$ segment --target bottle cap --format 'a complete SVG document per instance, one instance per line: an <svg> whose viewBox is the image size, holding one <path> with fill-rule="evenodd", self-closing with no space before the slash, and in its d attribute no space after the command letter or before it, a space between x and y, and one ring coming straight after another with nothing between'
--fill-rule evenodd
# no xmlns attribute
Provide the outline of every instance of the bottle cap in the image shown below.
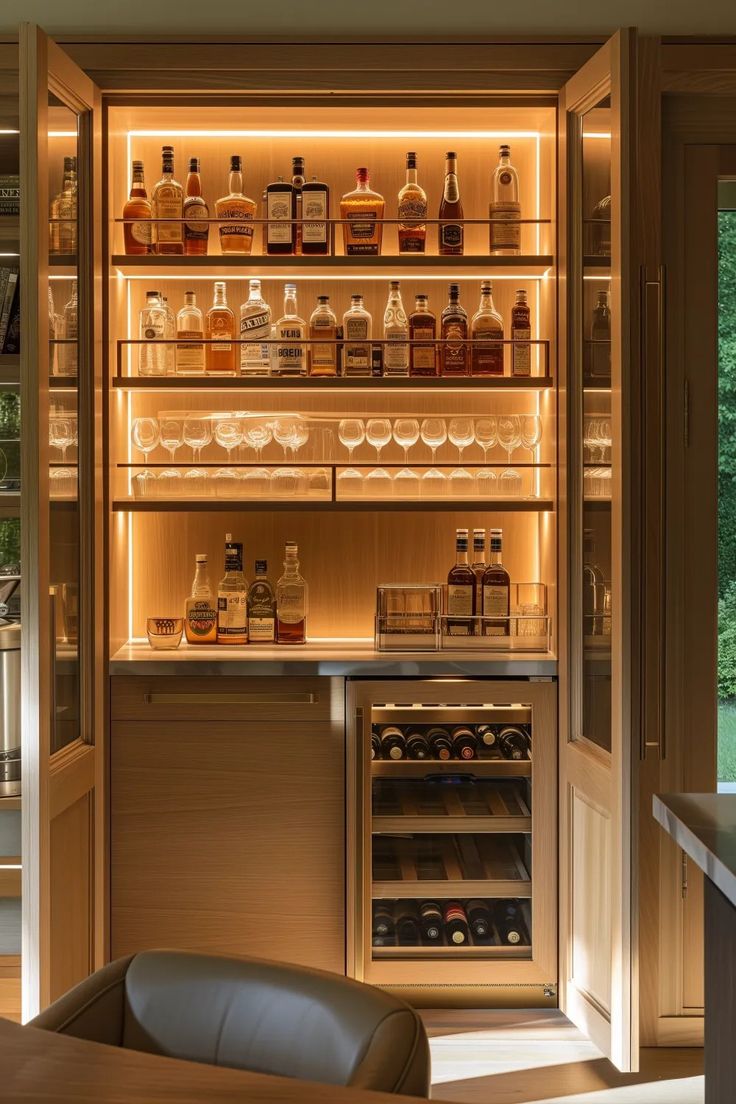
<svg viewBox="0 0 736 1104"><path fill-rule="evenodd" d="M417 162L417 156L416 152L407 152L406 159L407 164L407 168L416 168Z"/></svg>
<svg viewBox="0 0 736 1104"><path fill-rule="evenodd" d="M195 554L195 563L207 563L207 554Z"/></svg>
<svg viewBox="0 0 736 1104"><path fill-rule="evenodd" d="M329 295L319 295L317 298L319 303L329 303Z"/></svg>
<svg viewBox="0 0 736 1104"><path fill-rule="evenodd" d="M238 155L232 155L230 161L230 172L238 172L242 171L242 158Z"/></svg>
<svg viewBox="0 0 736 1104"><path fill-rule="evenodd" d="M450 297L454 296L459 297L459 293L460 289L459 284L455 283L451 283L449 286L449 293Z"/></svg>
<svg viewBox="0 0 736 1104"><path fill-rule="evenodd" d="M484 281L481 285L481 294L490 294L492 291L492 285L490 281Z"/></svg>
<svg viewBox="0 0 736 1104"><path fill-rule="evenodd" d="M199 158L193 157L189 159L189 173L198 173L200 170L200 162Z"/></svg>
<svg viewBox="0 0 736 1104"><path fill-rule="evenodd" d="M356 177L359 182L367 182L369 177L369 171L367 167L359 167L356 171Z"/></svg>
<svg viewBox="0 0 736 1104"><path fill-rule="evenodd" d="M400 287L400 281L396 280L391 280L390 283L390 289L393 290L398 290Z"/></svg>
<svg viewBox="0 0 736 1104"><path fill-rule="evenodd" d="M456 160L457 156L456 152L447 152L446 157L447 160Z"/></svg>
<svg viewBox="0 0 736 1104"><path fill-rule="evenodd" d="M134 172L139 171L143 171L144 164L142 160L133 160L132 165ZM66 168L66 163L69 159L65 158L65 166Z"/></svg>

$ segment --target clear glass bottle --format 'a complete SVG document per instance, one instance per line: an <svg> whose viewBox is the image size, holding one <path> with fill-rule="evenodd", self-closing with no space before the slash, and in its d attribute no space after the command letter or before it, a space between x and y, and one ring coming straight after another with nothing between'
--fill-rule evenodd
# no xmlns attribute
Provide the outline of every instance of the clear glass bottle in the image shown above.
<svg viewBox="0 0 736 1104"><path fill-rule="evenodd" d="M243 570L243 543L233 541L232 536L229 532L226 536L225 551L225 573L218 586L217 607L217 644L242 645L248 643L247 618L247 598L248 586Z"/></svg>
<svg viewBox="0 0 736 1104"><path fill-rule="evenodd" d="M248 343L240 344L241 375L266 376L270 374L271 366L271 347L266 342L271 338L271 308L262 295L260 279L250 279L249 284L249 298L240 306L240 340Z"/></svg>
<svg viewBox="0 0 736 1104"><path fill-rule="evenodd" d="M187 642L194 645L205 644L215 644L217 640L217 610L208 571L208 559L206 554L196 554L195 559L195 574L190 595L185 602L185 634Z"/></svg>
<svg viewBox="0 0 736 1104"><path fill-rule="evenodd" d="M146 255L152 251L152 238L151 205L148 201L144 178L144 161L134 160L132 164L132 179L129 197L122 211L123 219L132 219L136 221L124 223L123 231L124 237L124 250L127 255Z"/></svg>
<svg viewBox="0 0 736 1104"><path fill-rule="evenodd" d="M49 370L51 375L58 375L58 366L57 347L55 342L61 331L61 327L60 320L56 313L51 285L49 282L48 289L48 326L49 348Z"/></svg>
<svg viewBox="0 0 736 1104"><path fill-rule="evenodd" d="M406 183L398 193L398 217L400 221L398 227L398 246L400 254L408 253L420 254L425 252L426 238L427 194L417 181L417 156L414 151L406 154Z"/></svg>
<svg viewBox="0 0 736 1104"><path fill-rule="evenodd" d="M372 317L364 306L364 297L355 293L351 298L351 307L343 316L343 335L344 341L342 357L343 361L343 375L348 376L370 376L372 371L372 349L370 341L372 334Z"/></svg>
<svg viewBox="0 0 736 1104"><path fill-rule="evenodd" d="M356 176L357 184L355 189L341 197L340 214L343 221L343 237L346 256L371 256L380 255L381 251L385 205L384 197L371 189L368 168L362 167L357 169Z"/></svg>
<svg viewBox="0 0 736 1104"><path fill-rule="evenodd" d="M410 355L410 375L421 377L435 377L437 373L436 342L436 318L429 308L427 294L417 294L415 300L415 310L409 317Z"/></svg>
<svg viewBox="0 0 736 1104"><path fill-rule="evenodd" d="M60 214L63 194L68 190L71 173L75 171L76 161L75 157L64 157L63 164L62 186L60 190L51 200L49 206L49 253L56 255L62 253L61 242L61 231Z"/></svg>
<svg viewBox="0 0 736 1104"><path fill-rule="evenodd" d="M194 292L186 291L184 305L178 313L176 319L175 373L181 376L205 374L205 347L202 341L204 337L204 324L202 312L196 305L196 296Z"/></svg>
<svg viewBox="0 0 736 1104"><path fill-rule="evenodd" d="M214 295L213 304L207 313L206 322L207 337L212 342L206 346L206 356L205 360L207 373L232 376L236 374L236 370L235 317L226 300L226 285L224 281L216 281L214 285Z"/></svg>
<svg viewBox="0 0 736 1104"><path fill-rule="evenodd" d="M384 315L384 336L383 367L385 376L404 376L409 374L409 325L402 301L399 281L390 281L388 300Z"/></svg>
<svg viewBox="0 0 736 1104"><path fill-rule="evenodd" d="M282 644L305 644L307 638L308 586L299 571L298 547L295 542L287 541L285 550L284 573L278 581L276 589L277 613L277 643Z"/></svg>
<svg viewBox="0 0 736 1104"><path fill-rule="evenodd" d="M220 224L219 229L220 246L222 254L250 254L252 250L256 202L243 194L242 158L234 154L230 159L229 194L215 201L216 216L227 221Z"/></svg>
<svg viewBox="0 0 736 1104"><path fill-rule="evenodd" d="M63 313L63 338L65 343L58 347L60 354L58 359L59 365L59 375L70 377L77 375L78 357L78 294L77 281L73 280L71 298L65 305Z"/></svg>
<svg viewBox="0 0 736 1104"><path fill-rule="evenodd" d="M584 636L603 635L603 618L605 606L605 582L603 574L596 562L595 537L592 529L585 529L584 533L583 546L583 602Z"/></svg>
<svg viewBox="0 0 736 1104"><path fill-rule="evenodd" d="M162 179L154 186L151 199L153 242L153 252L160 255L184 255L184 242L182 216L184 195L182 185L174 179L174 156L173 147L165 145L162 149ZM157 222L157 219L175 220Z"/></svg>
<svg viewBox="0 0 736 1104"><path fill-rule="evenodd" d="M467 314L459 301L460 288L458 284L449 284L449 300L441 315L441 337L442 341L440 353L441 371L442 376L467 376L469 363L467 340L468 336L468 325Z"/></svg>
<svg viewBox="0 0 736 1104"><path fill-rule="evenodd" d="M511 375L518 377L529 377L531 373L531 317L527 294L523 288L516 291L516 299L511 316L511 337L513 341Z"/></svg>
<svg viewBox="0 0 736 1104"><path fill-rule="evenodd" d="M335 376L337 371L336 346L337 318L329 303L329 296L321 294L318 298L318 303L309 320L309 332L310 344L308 361L309 361L309 376Z"/></svg>
<svg viewBox="0 0 736 1104"><path fill-rule="evenodd" d="M157 291L147 291L146 302L139 315L139 336L142 342L139 346L138 374L142 376L166 376L166 367L165 346L161 343L166 337L166 313Z"/></svg>
<svg viewBox="0 0 736 1104"><path fill-rule="evenodd" d="M476 612L476 577L468 562L468 529L459 527L456 531L456 560L447 577L447 599L446 603L447 631L449 636L464 636L473 635L474 623L472 619Z"/></svg>
<svg viewBox="0 0 736 1104"><path fill-rule="evenodd" d="M592 313L590 335L590 357L587 358L590 365L590 375L597 379L609 379L611 374L611 312L609 302L609 294L607 290L597 291L596 303Z"/></svg>
<svg viewBox="0 0 736 1104"><path fill-rule="evenodd" d="M439 210L438 241L438 251L440 255L464 255L464 217L457 172L457 154L449 151L446 156L446 167L443 194Z"/></svg>
<svg viewBox="0 0 736 1104"><path fill-rule="evenodd" d="M58 209L59 225L59 253L70 256L76 254L77 250L78 187L77 172L77 157L71 157L69 171L65 174L64 185L59 198Z"/></svg>
<svg viewBox="0 0 736 1104"><path fill-rule="evenodd" d="M176 347L173 343L176 338L176 316L169 303L167 296L162 295L161 299L166 316L165 335L167 342L173 342L164 346L164 353L165 357L167 374L171 375L175 374L176 356L175 358Z"/></svg>
<svg viewBox="0 0 736 1104"><path fill-rule="evenodd" d="M481 286L481 295L479 307L472 319L470 328L471 342L471 375L476 376L504 376L504 347L502 343L504 336L504 326L502 317L496 309L493 300L491 282L484 282Z"/></svg>
<svg viewBox="0 0 736 1104"><path fill-rule="evenodd" d="M490 529L490 548L489 563L484 573L482 585L482 617L494 619L483 624L483 634L491 636L508 636L510 631L510 577L502 562L502 529Z"/></svg>
<svg viewBox="0 0 736 1104"><path fill-rule="evenodd" d="M183 204L185 250L186 255L206 255L208 251L209 227L209 210L202 193L202 189L200 173L200 163L198 158L191 158L189 162L189 171L186 184L186 195Z"/></svg>
<svg viewBox="0 0 736 1104"><path fill-rule="evenodd" d="M297 290L295 284L285 284L284 313L276 324L276 333L277 341L275 363L273 373L280 376L303 376L307 374L306 340L307 324L299 315L297 309Z"/></svg>
<svg viewBox="0 0 736 1104"><path fill-rule="evenodd" d="M505 144L499 148L499 161L492 175L489 213L491 221L489 225L489 241L490 253L494 255L515 255L521 253L521 210L519 196L519 180L517 170L511 163L509 146Z"/></svg>
<svg viewBox="0 0 736 1104"><path fill-rule="evenodd" d="M266 560L255 560L255 577L248 590L247 608L248 616L248 638L250 644L261 643L274 643L276 636L276 599L274 590L268 578L268 566Z"/></svg>

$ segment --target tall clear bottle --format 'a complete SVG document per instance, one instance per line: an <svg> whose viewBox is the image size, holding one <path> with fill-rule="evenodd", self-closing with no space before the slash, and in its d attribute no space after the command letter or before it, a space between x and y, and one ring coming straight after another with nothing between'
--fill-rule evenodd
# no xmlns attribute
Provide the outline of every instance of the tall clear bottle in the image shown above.
<svg viewBox="0 0 736 1104"><path fill-rule="evenodd" d="M195 574L190 595L185 601L185 634L187 642L194 645L205 644L215 644L217 640L217 610L208 571L208 559L206 554L196 554L195 559Z"/></svg>
<svg viewBox="0 0 736 1104"><path fill-rule="evenodd" d="M64 307L63 318L63 332L64 344L58 346L60 351L59 362L59 374L63 376L76 376L78 369L78 298L77 281L73 280L71 298Z"/></svg>
<svg viewBox="0 0 736 1104"><path fill-rule="evenodd" d="M157 291L147 291L146 302L139 315L139 336L142 342L138 347L138 374L142 376L166 376L166 364L165 347L162 343L166 336L166 312Z"/></svg>
<svg viewBox="0 0 736 1104"><path fill-rule="evenodd" d="M276 591L277 615L277 643L282 644L306 644L307 634L308 586L299 571L298 546L294 541L287 541L285 551L284 572L277 584Z"/></svg>
<svg viewBox="0 0 736 1104"><path fill-rule="evenodd" d="M277 339L275 363L273 369L273 374L281 376L306 376L307 370L306 343L307 323L298 313L296 284L285 284L284 313L276 324L276 335Z"/></svg>
<svg viewBox="0 0 736 1104"><path fill-rule="evenodd" d="M439 210L438 241L438 252L442 255L464 255L464 217L457 172L457 154L449 151L446 156L446 167L443 194Z"/></svg>
<svg viewBox="0 0 736 1104"><path fill-rule="evenodd" d="M388 299L384 317L384 341L383 362L384 374L388 376L409 376L409 325L402 301L399 281L390 281Z"/></svg>
<svg viewBox="0 0 736 1104"><path fill-rule="evenodd" d="M217 607L217 644L243 645L248 643L247 622L247 598L248 586L243 570L243 543L233 541L232 536L229 532L226 536L225 551L225 573L218 586Z"/></svg>
<svg viewBox="0 0 736 1104"><path fill-rule="evenodd" d="M266 342L271 338L271 308L262 296L260 279L250 279L249 284L249 298L240 306L240 340L245 343L240 345L240 356L241 374L252 376L266 376L270 374L271 366L271 348Z"/></svg>
<svg viewBox="0 0 736 1104"><path fill-rule="evenodd" d="M206 347L206 372L219 375L235 375L237 368L235 337L235 317L226 300L226 285L224 281L215 281L213 305L207 313L206 324L206 333L210 342Z"/></svg>
<svg viewBox="0 0 736 1104"><path fill-rule="evenodd" d="M124 219L133 221L125 222L123 227L124 241L124 248L126 255L146 255L152 251L152 238L151 205L148 200L144 177L144 168L143 161L135 160L132 163L132 178L129 196L122 213Z"/></svg>
<svg viewBox="0 0 736 1104"><path fill-rule="evenodd" d="M178 313L176 321L177 341L175 348L175 373L181 376L205 374L205 347L202 340L204 336L204 325L202 311L196 306L196 294L188 290L185 294L185 304Z"/></svg>
<svg viewBox="0 0 736 1104"><path fill-rule="evenodd" d="M62 186L60 190L51 200L49 206L49 250L51 254L57 255L63 252L61 245L61 212L62 196L69 190L71 174L76 171L76 157L64 157L63 164Z"/></svg>
<svg viewBox="0 0 736 1104"><path fill-rule="evenodd" d="M475 376L504 376L504 325L502 317L496 309L493 300L491 282L484 282L481 286L481 295L479 307L471 321L471 374Z"/></svg>
<svg viewBox="0 0 736 1104"><path fill-rule="evenodd" d="M364 305L364 297L360 294L353 294L350 308L343 316L343 375L348 376L370 376L372 372L372 317Z"/></svg>
<svg viewBox="0 0 736 1104"><path fill-rule="evenodd" d="M406 182L398 194L398 217L400 221L398 227L398 241L399 253L425 253L426 237L427 195L423 188L417 182L417 156L414 151L406 154Z"/></svg>
<svg viewBox="0 0 736 1104"><path fill-rule="evenodd" d="M517 170L511 163L509 145L500 145L498 164L494 170L491 183L491 191L489 237L490 253L496 255L515 255L521 253L521 209L519 197L519 180Z"/></svg>
<svg viewBox="0 0 736 1104"><path fill-rule="evenodd" d="M163 146L162 151L162 177L153 189L151 200L153 252L160 255L184 255L183 212L184 193L182 185L174 179L174 152L172 146Z"/></svg>
<svg viewBox="0 0 736 1104"><path fill-rule="evenodd" d="M176 336L176 316L169 303L167 296L162 295L161 300L166 315L165 336L167 342L164 346L164 353L167 374L171 375L175 374L176 354L176 347L174 343Z"/></svg>

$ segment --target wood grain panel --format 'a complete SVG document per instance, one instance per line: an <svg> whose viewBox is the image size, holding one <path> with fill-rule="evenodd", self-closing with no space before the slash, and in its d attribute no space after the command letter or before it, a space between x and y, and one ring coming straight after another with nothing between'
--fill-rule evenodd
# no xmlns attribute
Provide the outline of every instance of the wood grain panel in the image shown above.
<svg viewBox="0 0 736 1104"><path fill-rule="evenodd" d="M55 999L89 974L93 965L92 952L93 876L93 794L88 792L50 821L50 936L51 944L50 967L50 1000Z"/></svg>
<svg viewBox="0 0 736 1104"><path fill-rule="evenodd" d="M153 675L145 677L117 677L112 680L111 711L114 720L140 720L149 724L155 721L192 721L267 722L292 720L297 723L335 720L341 724L344 711L344 682L341 678L267 677L256 680L231 678L225 680L197 677L173 677Z"/></svg>
<svg viewBox="0 0 736 1104"><path fill-rule="evenodd" d="M19 955L6 955L0 957L0 1017L18 1022L21 1015L21 961Z"/></svg>
<svg viewBox="0 0 736 1104"><path fill-rule="evenodd" d="M570 793L571 815L571 979L576 988L606 1013L610 1012L611 992L611 914L612 904L610 878L611 848L612 844L610 815L604 810L596 807L579 791L572 789Z"/></svg>

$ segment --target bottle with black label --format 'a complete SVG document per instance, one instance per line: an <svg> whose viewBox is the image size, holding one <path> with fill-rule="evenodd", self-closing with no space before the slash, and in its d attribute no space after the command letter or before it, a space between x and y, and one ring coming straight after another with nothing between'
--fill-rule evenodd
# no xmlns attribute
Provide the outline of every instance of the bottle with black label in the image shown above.
<svg viewBox="0 0 736 1104"><path fill-rule="evenodd" d="M462 760L470 760L477 758L477 747L475 735L472 729L467 726L458 726L452 729L451 735L453 750L456 757Z"/></svg>
<svg viewBox="0 0 736 1104"><path fill-rule="evenodd" d="M476 577L468 562L468 530L459 528L456 531L456 562L448 574L447 585L447 633L451 636L467 636L473 634L474 625L473 620L476 610Z"/></svg>
<svg viewBox="0 0 736 1104"><path fill-rule="evenodd" d="M269 184L266 189L266 201L268 222L266 228L266 249L268 255L292 255L295 251L296 223L296 201L294 187L282 177L278 177L276 181Z"/></svg>
<svg viewBox="0 0 736 1104"><path fill-rule="evenodd" d="M490 561L483 577L482 595L483 601L482 614L485 620L483 624L483 634L491 636L508 636L510 632L510 623L508 619L510 611L510 577L502 562L502 529L490 529Z"/></svg>
<svg viewBox="0 0 736 1104"><path fill-rule="evenodd" d="M529 741L527 735L522 729L515 726L509 726L501 730L498 736L498 743L504 758L512 760L525 760L529 758Z"/></svg>
<svg viewBox="0 0 736 1104"><path fill-rule="evenodd" d="M381 731L381 746L384 758L393 760L397 760L406 758L406 741L403 732L395 726L384 726Z"/></svg>
<svg viewBox="0 0 736 1104"><path fill-rule="evenodd" d="M440 255L462 255L464 251L464 218L457 173L457 154L449 151L446 156L446 169L443 195L439 210L438 242Z"/></svg>
<svg viewBox="0 0 736 1104"><path fill-rule="evenodd" d="M303 222L301 224L301 252L305 255L327 255L330 251L330 190L328 185L314 178L304 184L301 189L301 206ZM300 195L297 191L297 204ZM300 225L297 221L297 231Z"/></svg>
<svg viewBox="0 0 736 1104"><path fill-rule="evenodd" d="M443 728L433 727L428 730L427 735L427 740L432 757L437 760L444 761L451 759L452 755L452 743L447 730Z"/></svg>
<svg viewBox="0 0 736 1104"><path fill-rule="evenodd" d="M474 938L483 941L489 939L492 933L492 921L490 909L484 901L477 899L471 899L466 904L466 910L469 927Z"/></svg>
<svg viewBox="0 0 736 1104"><path fill-rule="evenodd" d="M465 910L461 902L447 902L444 907L445 931L448 943L456 946L467 944L469 939L469 929Z"/></svg>
<svg viewBox="0 0 736 1104"><path fill-rule="evenodd" d="M396 933L399 946L416 946L420 944L420 931L419 914L416 904L412 901L403 901L398 903L395 916Z"/></svg>
<svg viewBox="0 0 736 1104"><path fill-rule="evenodd" d="M443 914L438 902L426 901L419 905L419 919L422 938L425 943L441 943L444 929Z"/></svg>
<svg viewBox="0 0 736 1104"><path fill-rule="evenodd" d="M275 639L276 609L276 601L273 587L267 576L267 560L255 560L255 578L248 591L247 607L248 615L248 635L249 643L273 643Z"/></svg>

